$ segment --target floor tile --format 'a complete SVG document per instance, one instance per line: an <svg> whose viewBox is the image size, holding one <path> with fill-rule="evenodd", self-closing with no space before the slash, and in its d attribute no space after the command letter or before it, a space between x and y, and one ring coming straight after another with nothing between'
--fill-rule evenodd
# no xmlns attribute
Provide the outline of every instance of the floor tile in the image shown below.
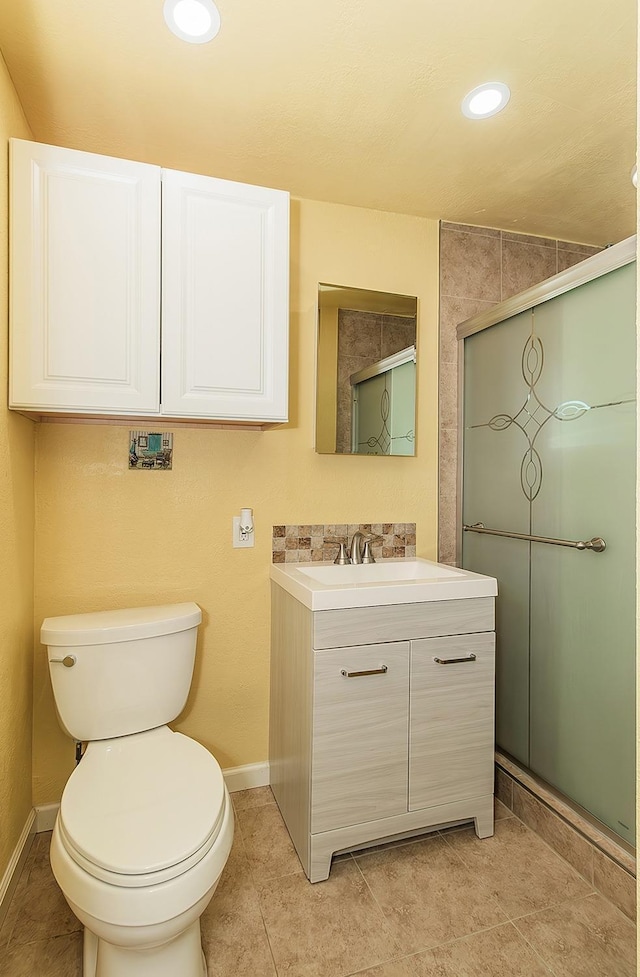
<svg viewBox="0 0 640 977"><path fill-rule="evenodd" d="M482 880L467 869L461 860L441 837L433 837L414 844L356 858L356 862L389 923L404 953L411 953L506 921L506 917Z"/></svg>
<svg viewBox="0 0 640 977"><path fill-rule="evenodd" d="M71 934L82 930L82 926L69 907L57 884L51 876L51 881L44 885L39 879L30 884L28 874L23 874L13 898L9 912L5 921L10 927L8 942L10 948L15 944L25 944Z"/></svg>
<svg viewBox="0 0 640 977"><path fill-rule="evenodd" d="M551 972L510 922L416 955L411 960L413 968L413 977L552 977Z"/></svg>
<svg viewBox="0 0 640 977"><path fill-rule="evenodd" d="M416 972L412 957L406 957L399 960L380 965L365 971L360 971L352 977L416 977Z"/></svg>
<svg viewBox="0 0 640 977"><path fill-rule="evenodd" d="M257 891L253 882L241 837L237 833L231 854L212 900L201 918L202 941L208 968L208 977L275 977L275 969L260 909Z"/></svg>
<svg viewBox="0 0 640 977"><path fill-rule="evenodd" d="M242 790L231 793L231 798L236 812L266 805L276 805L275 799L269 786Z"/></svg>
<svg viewBox="0 0 640 977"><path fill-rule="evenodd" d="M502 820L506 818L510 818L514 816L513 812L508 808L497 798L494 799L494 820Z"/></svg>
<svg viewBox="0 0 640 977"><path fill-rule="evenodd" d="M267 882L260 889L261 908L278 973L290 977L339 977L372 967L400 955L399 949L383 916L364 881L354 860L334 863L329 880L311 885L303 875L294 875Z"/></svg>
<svg viewBox="0 0 640 977"><path fill-rule="evenodd" d="M77 933L70 935L27 944L14 944L0 951L0 974L4 977L82 977L82 934Z"/></svg>
<svg viewBox="0 0 640 977"><path fill-rule="evenodd" d="M257 884L270 879L302 872L302 867L281 816L277 805L266 805L237 811L236 828L240 828L253 878Z"/></svg>
<svg viewBox="0 0 640 977"><path fill-rule="evenodd" d="M635 923L636 917L636 879L600 851L594 851L594 887Z"/></svg>
<svg viewBox="0 0 640 977"><path fill-rule="evenodd" d="M550 967L555 977L636 977L636 952L635 927L623 914L597 893L517 920L514 924Z"/></svg>
<svg viewBox="0 0 640 977"><path fill-rule="evenodd" d="M510 918L533 912L570 899L574 899L592 892L592 888L561 858L557 855L532 831L515 818L496 822L494 837L480 840L471 829L442 836L445 842L459 855L476 878L481 879Z"/></svg>

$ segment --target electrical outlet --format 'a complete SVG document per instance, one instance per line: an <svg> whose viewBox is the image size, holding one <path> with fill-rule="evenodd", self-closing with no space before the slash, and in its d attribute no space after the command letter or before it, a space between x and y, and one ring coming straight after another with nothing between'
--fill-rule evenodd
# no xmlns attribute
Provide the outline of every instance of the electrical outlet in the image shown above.
<svg viewBox="0 0 640 977"><path fill-rule="evenodd" d="M254 546L255 530L248 534L246 534L246 538L243 537L240 531L240 516L234 516L233 519L232 540L233 548L245 548Z"/></svg>

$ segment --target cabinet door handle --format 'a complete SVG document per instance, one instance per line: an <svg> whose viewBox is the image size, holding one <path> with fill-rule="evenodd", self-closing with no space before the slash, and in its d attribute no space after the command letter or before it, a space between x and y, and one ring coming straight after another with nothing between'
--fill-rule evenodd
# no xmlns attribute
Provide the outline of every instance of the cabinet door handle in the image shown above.
<svg viewBox="0 0 640 977"><path fill-rule="evenodd" d="M456 663L460 663L471 662L476 661L476 654L471 654L467 657L447 659L442 659L437 657L433 659L436 664L443 665L447 665Z"/></svg>
<svg viewBox="0 0 640 977"><path fill-rule="evenodd" d="M379 668L375 669L356 671L349 671L345 669L341 669L341 675L345 677L356 677L380 674L384 674L388 671L388 667L383 664Z"/></svg>

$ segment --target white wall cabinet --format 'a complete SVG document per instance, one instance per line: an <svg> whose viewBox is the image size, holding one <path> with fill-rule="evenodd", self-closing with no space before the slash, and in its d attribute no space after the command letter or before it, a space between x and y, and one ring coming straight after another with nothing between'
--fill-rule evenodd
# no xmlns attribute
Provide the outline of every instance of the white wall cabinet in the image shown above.
<svg viewBox="0 0 640 977"><path fill-rule="evenodd" d="M312 883L328 877L333 852L472 820L480 838L493 834L494 704L494 598L433 602L407 605L312 612L272 582L272 664L270 746L271 786L304 868ZM399 640L379 642L394 631Z"/></svg>
<svg viewBox="0 0 640 977"><path fill-rule="evenodd" d="M288 193L14 139L11 144L11 290L10 407L27 412L100 416L154 417L271 424L287 420L289 216Z"/></svg>

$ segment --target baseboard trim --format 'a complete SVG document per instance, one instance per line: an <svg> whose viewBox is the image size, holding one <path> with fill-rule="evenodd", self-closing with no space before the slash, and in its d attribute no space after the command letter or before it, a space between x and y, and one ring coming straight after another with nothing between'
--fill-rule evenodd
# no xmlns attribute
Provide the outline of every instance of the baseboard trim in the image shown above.
<svg viewBox="0 0 640 977"><path fill-rule="evenodd" d="M0 882L0 927L2 924L32 843L36 833L36 812L32 809L29 814L15 848Z"/></svg>
<svg viewBox="0 0 640 977"><path fill-rule="evenodd" d="M59 802L35 807L36 823L35 831L39 833L53 830L59 807Z"/></svg>
<svg viewBox="0 0 640 977"><path fill-rule="evenodd" d="M231 792L270 785L270 770L268 761L240 766L223 770L224 779L230 793Z"/></svg>

